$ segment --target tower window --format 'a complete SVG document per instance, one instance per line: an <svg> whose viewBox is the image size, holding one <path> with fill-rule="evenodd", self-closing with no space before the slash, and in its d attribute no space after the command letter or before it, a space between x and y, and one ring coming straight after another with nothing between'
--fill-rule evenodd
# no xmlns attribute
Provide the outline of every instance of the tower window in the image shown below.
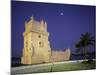
<svg viewBox="0 0 100 75"><path fill-rule="evenodd" d="M32 44L32 56L33 56L35 52L34 51L34 46Z"/></svg>
<svg viewBox="0 0 100 75"><path fill-rule="evenodd" d="M37 36L40 38L41 38L41 35Z"/></svg>
<svg viewBox="0 0 100 75"><path fill-rule="evenodd" d="M43 42L39 42L39 47L43 47Z"/></svg>
<svg viewBox="0 0 100 75"><path fill-rule="evenodd" d="M26 49L28 46L28 41L26 41Z"/></svg>

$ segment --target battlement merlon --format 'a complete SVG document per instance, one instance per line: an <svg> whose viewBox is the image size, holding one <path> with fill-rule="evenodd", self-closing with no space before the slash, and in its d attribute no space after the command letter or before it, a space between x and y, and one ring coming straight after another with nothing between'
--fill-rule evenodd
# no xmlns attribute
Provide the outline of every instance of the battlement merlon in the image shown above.
<svg viewBox="0 0 100 75"><path fill-rule="evenodd" d="M37 33L47 36L51 35L48 33L50 32L42 32L33 30L28 32L23 32L23 36L27 35L29 32L33 32Z"/></svg>
<svg viewBox="0 0 100 75"><path fill-rule="evenodd" d="M32 16L28 22L25 21L25 31L36 30L47 32L47 22L42 19L41 21L36 21L33 16Z"/></svg>

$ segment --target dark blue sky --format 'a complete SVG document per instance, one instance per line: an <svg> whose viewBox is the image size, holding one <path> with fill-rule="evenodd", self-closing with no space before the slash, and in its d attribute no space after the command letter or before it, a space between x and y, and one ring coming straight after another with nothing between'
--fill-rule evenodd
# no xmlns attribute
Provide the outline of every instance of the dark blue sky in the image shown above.
<svg viewBox="0 0 100 75"><path fill-rule="evenodd" d="M12 1L11 12L12 10L11 14L12 22L11 21L12 29L12 46L11 48L12 52L12 56L21 56L22 52L23 44L23 38L22 34L24 31L25 24L24 26L25 21L28 21L32 15L33 15L36 20L40 21L41 19L45 19L43 20L47 21L48 27L48 32L50 32L50 36L49 38L52 50L53 49L61 49L70 48L73 53L75 50L75 44L79 39L82 33L89 32L94 36L95 36L95 25L96 27L95 18L95 13L96 7L94 6L89 6L77 5L59 4L38 3L34 2L26 2L16 1ZM63 13L63 15L60 14ZM92 50L94 50L93 48Z"/></svg>

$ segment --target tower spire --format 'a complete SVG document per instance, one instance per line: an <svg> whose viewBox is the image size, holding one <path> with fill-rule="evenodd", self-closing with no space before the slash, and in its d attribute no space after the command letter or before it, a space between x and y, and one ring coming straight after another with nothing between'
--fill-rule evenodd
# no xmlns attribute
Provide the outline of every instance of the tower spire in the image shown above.
<svg viewBox="0 0 100 75"><path fill-rule="evenodd" d="M44 27L45 25L45 31L47 31L47 22L45 21Z"/></svg>
<svg viewBox="0 0 100 75"><path fill-rule="evenodd" d="M41 22L42 26L44 24L44 20L42 18Z"/></svg>
<svg viewBox="0 0 100 75"><path fill-rule="evenodd" d="M33 21L34 19L33 14L30 19Z"/></svg>

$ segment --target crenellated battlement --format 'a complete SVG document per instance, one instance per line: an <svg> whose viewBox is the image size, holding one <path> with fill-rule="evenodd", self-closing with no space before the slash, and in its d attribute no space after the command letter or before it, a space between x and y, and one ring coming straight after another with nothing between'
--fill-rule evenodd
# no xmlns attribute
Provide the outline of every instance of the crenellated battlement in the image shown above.
<svg viewBox="0 0 100 75"><path fill-rule="evenodd" d="M25 30L26 32L34 30L37 31L47 32L47 22L42 19L41 21L36 21L32 15L30 19L27 23L27 21L25 21Z"/></svg>

